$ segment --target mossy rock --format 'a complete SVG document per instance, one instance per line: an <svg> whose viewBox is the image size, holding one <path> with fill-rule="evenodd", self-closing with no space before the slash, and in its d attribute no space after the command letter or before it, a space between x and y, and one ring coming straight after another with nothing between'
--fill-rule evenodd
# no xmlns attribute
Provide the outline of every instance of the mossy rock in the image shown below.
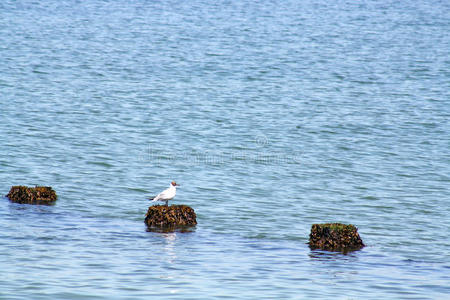
<svg viewBox="0 0 450 300"><path fill-rule="evenodd" d="M51 187L39 186L34 187L18 186L12 186L9 193L5 196L9 198L11 202L25 204L38 204L51 205L57 200L57 196L55 191Z"/></svg>
<svg viewBox="0 0 450 300"><path fill-rule="evenodd" d="M149 229L166 229L170 231L174 229L181 228L185 228L191 226L193 226L197 224L195 211L191 207L184 205L173 205L169 206L161 205L154 206L150 206L147 213L145 217L145 223Z"/></svg>
<svg viewBox="0 0 450 300"><path fill-rule="evenodd" d="M309 238L309 245L311 249L320 249L330 251L337 251L346 252L351 251L358 250L365 246L362 241L359 235L355 226L350 224L348 225L337 223L327 223L325 224L313 224L311 230Z"/></svg>

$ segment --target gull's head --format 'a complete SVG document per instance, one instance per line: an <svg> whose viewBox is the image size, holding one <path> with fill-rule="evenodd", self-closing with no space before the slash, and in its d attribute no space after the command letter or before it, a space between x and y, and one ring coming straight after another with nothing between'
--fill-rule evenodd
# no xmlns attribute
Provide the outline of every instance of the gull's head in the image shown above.
<svg viewBox="0 0 450 300"><path fill-rule="evenodd" d="M174 181L172 181L171 184L171 186L179 186L179 184L178 184Z"/></svg>

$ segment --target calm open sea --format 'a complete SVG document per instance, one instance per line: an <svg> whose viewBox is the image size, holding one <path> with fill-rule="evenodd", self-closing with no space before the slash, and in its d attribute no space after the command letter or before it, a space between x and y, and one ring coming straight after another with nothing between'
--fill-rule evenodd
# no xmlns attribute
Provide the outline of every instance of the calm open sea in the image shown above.
<svg viewBox="0 0 450 300"><path fill-rule="evenodd" d="M76 0L20 1L0 1L0 299L265 299L449 299L450 293L450 2L437 0L409 1L216 1ZM143 219L150 203L146 198L168 187L172 179L181 184L173 204L187 204L196 210L198 225L191 233L147 233ZM367 248L347 254L310 250L307 244L312 223L338 222L355 224ZM5 196L12 185L46 185L54 187L59 197L55 206L13 205Z"/></svg>

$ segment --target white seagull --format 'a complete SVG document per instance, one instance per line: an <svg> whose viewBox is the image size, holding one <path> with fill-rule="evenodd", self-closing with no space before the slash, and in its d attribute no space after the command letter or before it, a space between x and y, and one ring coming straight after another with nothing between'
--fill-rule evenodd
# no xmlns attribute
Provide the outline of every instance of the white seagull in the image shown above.
<svg viewBox="0 0 450 300"><path fill-rule="evenodd" d="M168 188L160 193L156 196L148 200L152 200L152 202L160 201L164 201L167 207L168 205L168 201L174 198L176 194L176 186L180 186L174 181L172 181L169 188Z"/></svg>

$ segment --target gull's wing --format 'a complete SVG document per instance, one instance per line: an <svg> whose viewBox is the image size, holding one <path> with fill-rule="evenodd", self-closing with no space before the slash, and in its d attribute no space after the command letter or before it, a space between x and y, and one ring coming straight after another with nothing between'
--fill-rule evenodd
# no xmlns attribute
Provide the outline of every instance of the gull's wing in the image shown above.
<svg viewBox="0 0 450 300"><path fill-rule="evenodd" d="M168 198L168 194L170 193L169 188L165 190L160 193L155 197L154 196L153 201L159 201L157 200Z"/></svg>

